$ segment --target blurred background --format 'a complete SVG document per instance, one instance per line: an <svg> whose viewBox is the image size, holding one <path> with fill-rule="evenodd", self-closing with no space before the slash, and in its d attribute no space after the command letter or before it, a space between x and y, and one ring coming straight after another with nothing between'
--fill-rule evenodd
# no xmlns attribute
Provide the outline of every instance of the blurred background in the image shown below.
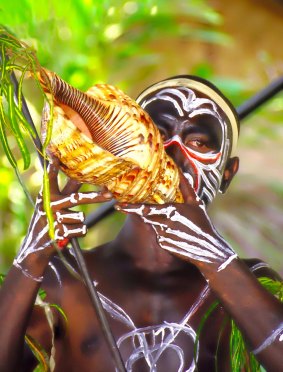
<svg viewBox="0 0 283 372"><path fill-rule="evenodd" d="M156 81L177 74L195 74L210 80L223 91L236 107L277 78L283 75L283 1L269 0L240 0L232 3L225 0L155 0L130 1L122 0L77 0L60 2L56 1L9 0L0 4L0 24L7 26L12 33L35 48L41 65L55 72L75 87L84 90L98 82L110 83L119 87L132 97L136 97L141 90ZM283 238L283 92L267 103L242 122L238 153L241 160L240 171L225 196L220 196L210 212L217 227L242 257L257 257L269 263L275 269L283 275L282 242ZM0 146L0 272L6 273L26 231L32 213L32 209ZM124 217L115 213L90 230L86 238L80 240L82 247L91 248L114 237L120 229ZM42 182L42 173L37 158L34 153L32 166L21 174L29 191L35 197ZM27 80L24 87L34 120L39 128L42 103L32 85ZM94 210L92 206L84 208L87 214ZM12 148L15 140L10 136L9 140ZM22 171L22 161L19 157L18 164Z"/></svg>

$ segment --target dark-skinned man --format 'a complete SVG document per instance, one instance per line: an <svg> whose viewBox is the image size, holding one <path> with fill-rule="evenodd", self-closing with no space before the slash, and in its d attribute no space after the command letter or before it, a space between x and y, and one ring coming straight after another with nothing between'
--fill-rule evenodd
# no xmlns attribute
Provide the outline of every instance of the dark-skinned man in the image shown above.
<svg viewBox="0 0 283 372"><path fill-rule="evenodd" d="M115 208L128 215L125 223L115 240L84 253L90 275L95 283L127 371L215 371L230 371L231 365L229 348L230 324L227 319L234 319L259 362L269 371L279 372L283 365L283 317L282 304L259 284L256 276L277 277L266 264L257 260L241 260L233 249L218 233L207 214L207 208L219 192L225 192L238 169L239 159L234 155L239 132L238 120L233 107L214 86L207 82L191 76L178 76L155 84L142 92L137 101L149 114L161 132L166 150L180 169L180 188L185 202L155 205L119 203ZM26 237L1 290L0 314L1 332L0 371L31 371L37 363L25 343L25 333L38 342L49 354L53 370L58 372L71 371L115 371L113 363L84 285L77 277L78 267L71 248L63 250L67 266L56 253L49 235L41 192L37 199L35 211ZM49 167L51 205L55 218L55 232L57 241L86 234L83 213L68 210L81 204L103 202L112 198L108 191L87 193L78 192L80 186L70 180L60 192L58 185L58 167L55 160ZM45 302L57 304L65 313L67 322L57 309L52 309L52 327L48 322L43 307L33 306L40 286L46 293ZM197 331L201 321L216 299L221 303L207 320L198 340Z"/></svg>

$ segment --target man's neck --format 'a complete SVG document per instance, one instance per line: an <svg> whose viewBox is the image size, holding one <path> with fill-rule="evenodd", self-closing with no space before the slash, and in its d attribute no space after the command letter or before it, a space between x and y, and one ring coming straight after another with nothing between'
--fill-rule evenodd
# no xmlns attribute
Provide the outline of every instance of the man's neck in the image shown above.
<svg viewBox="0 0 283 372"><path fill-rule="evenodd" d="M189 265L166 251L161 249L157 241L155 232L151 226L143 222L139 216L128 216L122 229L114 242L114 244L119 246L123 252L130 256L133 265L138 269L158 274L175 271L185 267L183 265Z"/></svg>

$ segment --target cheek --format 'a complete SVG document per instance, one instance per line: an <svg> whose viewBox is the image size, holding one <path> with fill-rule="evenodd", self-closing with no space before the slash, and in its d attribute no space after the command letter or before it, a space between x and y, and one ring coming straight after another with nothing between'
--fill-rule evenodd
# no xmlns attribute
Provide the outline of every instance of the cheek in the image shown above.
<svg viewBox="0 0 283 372"><path fill-rule="evenodd" d="M205 202L211 202L214 198L219 190L224 169L222 165L222 153L199 153L190 149L185 146L179 136L175 136L164 143L164 147L168 150L173 149L173 145L178 147L182 156L186 161L189 166L182 167L183 172L185 177L189 182L198 196Z"/></svg>
<svg viewBox="0 0 283 372"><path fill-rule="evenodd" d="M213 162L211 157L205 161L204 159L200 160L192 159L192 162L194 162L196 170L195 177L196 180L194 186L195 190L197 194L203 201L207 202L211 202L215 197L220 188L221 182L223 175L223 168L221 165L221 152L218 156Z"/></svg>

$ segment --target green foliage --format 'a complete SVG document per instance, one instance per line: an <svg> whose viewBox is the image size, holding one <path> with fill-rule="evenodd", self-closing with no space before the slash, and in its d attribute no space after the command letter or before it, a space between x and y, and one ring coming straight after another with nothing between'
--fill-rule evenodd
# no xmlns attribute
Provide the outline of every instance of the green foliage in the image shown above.
<svg viewBox="0 0 283 372"><path fill-rule="evenodd" d="M173 2L165 0L126 1L100 0L87 1L77 0L66 2L51 1L47 2L27 0L19 1L12 0L2 5L2 22L11 27L18 37L27 38L33 43L37 50L39 59L42 65L57 73L71 84L81 89L85 89L97 82L109 82L119 85L123 90L129 82L136 81L148 69L157 68L162 61L154 45L150 45L151 42L163 42L167 39L176 38L184 38L199 39L209 42L223 42L225 36L214 28L221 22L221 18L212 8L207 5L205 0L194 0L187 2L180 0Z"/></svg>
<svg viewBox="0 0 283 372"><path fill-rule="evenodd" d="M0 106L0 116L1 122L0 137L4 151L12 167L16 169L17 165L14 155L7 138L6 131L10 129L16 141L23 161L24 169L27 169L30 165L30 154L24 136L24 132L28 133L35 138L35 132L28 122L22 111L22 88L23 80L27 72L35 72L37 67L35 55L33 50L20 42L7 33L5 29L1 27L0 32L1 58L1 76L0 93L1 97ZM11 73L20 72L19 85L18 93L13 83Z"/></svg>
<svg viewBox="0 0 283 372"><path fill-rule="evenodd" d="M233 372L249 371L250 372L260 372L260 366L256 359L254 355L247 350L246 345L243 339L242 335L240 331L236 326L234 321L232 321L230 342L231 360L231 368Z"/></svg>
<svg viewBox="0 0 283 372"><path fill-rule="evenodd" d="M4 27L0 27L1 64L0 105L0 139L7 158L13 168L26 195L33 205L32 199L20 175L17 163L10 146L7 134L7 130L11 131L10 139L16 139L17 147L19 149L21 158L23 161L24 170L29 168L31 161L31 154L25 139L25 134L28 133L36 145L35 141L37 134L34 124L28 121L27 113L23 112L23 83L26 73L31 74L38 86L43 97L47 100L50 107L51 119L48 126L46 137L42 147L42 153L40 153L44 163L44 176L43 189L44 205L50 228L50 235L53 240L54 235L53 218L50 206L50 200L49 181L46 169L46 149L51 137L52 129L52 121L53 103L48 99L40 85L39 80L37 75L41 68L40 64L38 61L34 50L8 33ZM41 145L39 150L37 147L34 151L41 152ZM15 74L19 75L18 80Z"/></svg>

